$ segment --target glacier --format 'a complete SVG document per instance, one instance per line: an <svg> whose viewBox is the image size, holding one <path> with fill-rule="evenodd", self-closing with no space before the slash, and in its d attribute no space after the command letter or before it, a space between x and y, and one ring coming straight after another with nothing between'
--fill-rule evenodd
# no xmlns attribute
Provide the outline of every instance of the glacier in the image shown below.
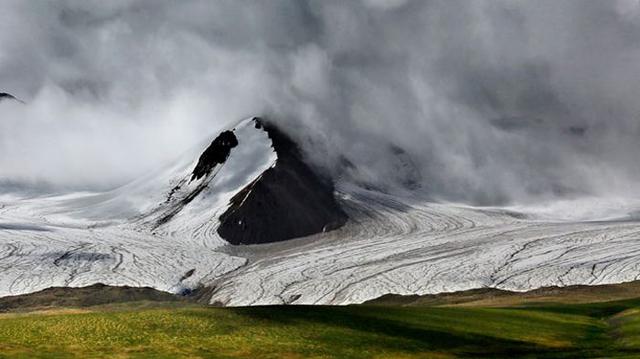
<svg viewBox="0 0 640 359"><path fill-rule="evenodd" d="M534 207L477 207L452 203L436 203L417 192L410 194L391 194L364 188L345 181L336 182L335 197L350 219L341 228L283 242L254 245L230 245L216 231L220 224L216 219L229 207L231 198L276 164L278 157L267 134L247 119L233 128L240 144L231 151L227 160L202 178L193 179L191 173L207 143L200 144L167 167L117 189L101 193L76 193L48 196L0 195L0 296L23 294L55 286L84 286L96 283L111 285L148 286L168 292L181 293L203 286L208 288L209 302L228 306L279 304L343 304L360 303L389 293L421 295L486 287L523 291L546 286L591 285L630 281L640 279L640 223L634 215L640 205L630 200L579 199Z"/></svg>

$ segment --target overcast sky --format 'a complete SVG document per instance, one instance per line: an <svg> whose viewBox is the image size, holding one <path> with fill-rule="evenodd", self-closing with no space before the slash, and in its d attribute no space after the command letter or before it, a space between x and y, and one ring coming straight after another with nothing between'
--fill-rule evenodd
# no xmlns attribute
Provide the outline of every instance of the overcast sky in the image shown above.
<svg viewBox="0 0 640 359"><path fill-rule="evenodd" d="M109 188L165 163L236 120L259 114L276 120L301 143L313 163L339 175L343 156L363 170L363 177L386 190L404 182L398 162L410 158L417 168L425 191L435 198L481 204L529 202L561 196L590 195L640 195L640 6L637 0L474 0L422 0L222 1L103 0L51 1L0 0L0 91L11 92L27 103L0 102L0 175L1 181L34 185L45 183L68 188ZM407 154L399 157L393 146L404 148Z"/></svg>

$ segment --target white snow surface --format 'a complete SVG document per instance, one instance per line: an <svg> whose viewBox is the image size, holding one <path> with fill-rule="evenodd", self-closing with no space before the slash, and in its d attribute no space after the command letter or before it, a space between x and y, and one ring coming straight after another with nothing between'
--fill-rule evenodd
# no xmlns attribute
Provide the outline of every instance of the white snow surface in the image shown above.
<svg viewBox="0 0 640 359"><path fill-rule="evenodd" d="M203 143L166 168L116 190L105 193L80 193L40 198L19 198L7 195L0 198L0 296L19 294L40 290L52 286L83 286L98 282L114 285L149 286L165 291L176 292L205 283L245 264L246 259L226 254L215 249L226 244L217 234L218 218L229 205L231 197L275 164L277 157L266 132L255 128L250 118L237 125L234 131L239 143L231 152L225 163L214 168L211 174L198 180L191 181L191 174L201 154L211 142ZM203 190L190 202L184 206L180 201L199 187ZM170 212L176 213L167 223L157 226L157 220ZM182 281L183 275L194 268L194 274ZM171 200L166 198L179 183L180 189L173 192Z"/></svg>
<svg viewBox="0 0 640 359"><path fill-rule="evenodd" d="M164 291L177 292L200 285L213 286L211 301L228 305L293 304L340 304L359 303L388 293L407 294L426 294L486 287L523 291L545 286L581 284L590 285L630 281L640 278L640 224L636 215L640 202L627 199L609 199L585 198L534 207L478 208L455 204L433 203L417 198L379 193L344 183L338 183L336 195L350 217L347 225L335 231L274 244L245 246L230 246L216 234L218 216L227 208L231 197L276 163L277 157L265 132L256 128L247 120L235 128L240 145L233 149L227 161L201 180L189 182L191 171L209 142L202 144L167 168L114 191L99 194L80 193L51 197L24 198L7 195L0 197L0 296L22 294L54 286L83 286L99 282L111 285L150 286ZM183 208L180 200L202 185L202 192ZM172 211L176 213L166 224L157 226L157 219ZM167 200L170 190L179 184L180 188ZM193 269L195 274L183 280L184 274Z"/></svg>

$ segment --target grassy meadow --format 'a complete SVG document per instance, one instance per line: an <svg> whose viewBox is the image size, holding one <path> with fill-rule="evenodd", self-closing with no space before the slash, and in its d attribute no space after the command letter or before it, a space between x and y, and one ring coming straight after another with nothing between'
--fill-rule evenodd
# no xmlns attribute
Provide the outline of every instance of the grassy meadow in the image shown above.
<svg viewBox="0 0 640 359"><path fill-rule="evenodd" d="M177 302L169 303L140 302L72 309L53 309L22 313L16 312L0 314L0 358L244 358L393 358L514 357L549 358L604 357L640 357L640 299L588 304L533 304L508 308L456 306L356 306L338 307L316 306L287 306L228 308L217 308Z"/></svg>

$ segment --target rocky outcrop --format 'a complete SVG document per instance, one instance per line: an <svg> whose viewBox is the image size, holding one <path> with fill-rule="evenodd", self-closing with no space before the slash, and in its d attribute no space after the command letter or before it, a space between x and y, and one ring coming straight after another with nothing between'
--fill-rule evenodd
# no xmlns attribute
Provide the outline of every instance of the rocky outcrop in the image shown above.
<svg viewBox="0 0 640 359"><path fill-rule="evenodd" d="M191 181L197 180L209 174L217 165L225 162L229 155L232 148L236 147L238 145L238 141L233 131L224 131L216 138L200 157L198 162L192 173Z"/></svg>
<svg viewBox="0 0 640 359"><path fill-rule="evenodd" d="M19 102L23 102L14 96L8 93L2 92L0 92L0 102L6 100L11 100Z"/></svg>
<svg viewBox="0 0 640 359"><path fill-rule="evenodd" d="M90 286L77 288L63 287L53 287L34 293L6 297L0 298L0 313L15 310L23 310L37 308L84 307L107 304L144 301L165 302L180 301L185 299L169 293L159 291L149 287L110 286L102 284L95 284Z"/></svg>
<svg viewBox="0 0 640 359"><path fill-rule="evenodd" d="M252 244L276 242L323 232L340 227L346 222L347 216L335 199L333 182L317 173L305 162L297 145L283 132L273 124L262 119L254 118L255 127L267 132L278 158L275 165L269 169L233 197L229 208L220 217L220 225L218 229L220 236L232 244Z"/></svg>

